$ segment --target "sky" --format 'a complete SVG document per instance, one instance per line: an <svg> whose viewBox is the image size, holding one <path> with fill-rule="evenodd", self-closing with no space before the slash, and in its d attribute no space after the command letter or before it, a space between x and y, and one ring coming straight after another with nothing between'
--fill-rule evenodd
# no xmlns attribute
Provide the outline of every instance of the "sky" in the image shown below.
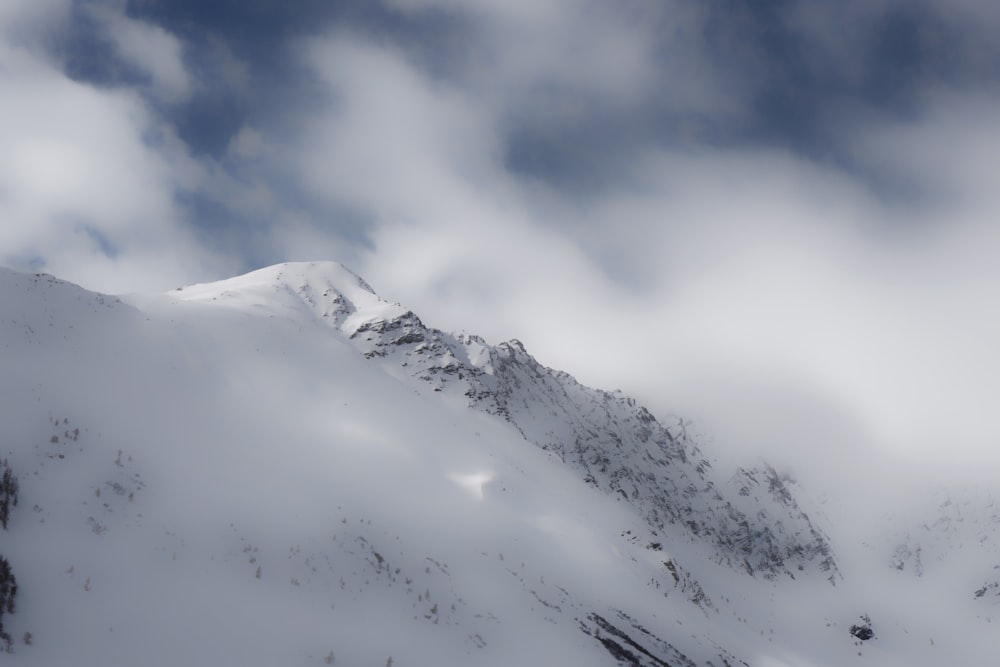
<svg viewBox="0 0 1000 667"><path fill-rule="evenodd" d="M162 291L292 260L337 259L359 273L384 297L404 303L434 327L480 333L493 343L518 337L542 363L571 372L587 384L634 394L659 415L682 415L731 458L760 453L798 464L854 466L874 455L915 462L995 463L1000 427L992 416L1000 393L1000 227L993 219L1000 196L1000 6L987 0L775 0L625 0L613 3L584 0L301 0L4 0L0 13L0 263L18 270L44 271L106 293Z"/></svg>

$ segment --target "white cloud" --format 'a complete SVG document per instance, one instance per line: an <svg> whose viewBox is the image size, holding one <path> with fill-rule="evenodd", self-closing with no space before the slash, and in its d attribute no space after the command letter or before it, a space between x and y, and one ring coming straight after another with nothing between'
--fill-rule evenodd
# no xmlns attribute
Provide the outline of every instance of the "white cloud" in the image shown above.
<svg viewBox="0 0 1000 667"><path fill-rule="evenodd" d="M7 41L23 46L29 46L33 38L46 33L52 25L64 20L68 17L70 6L69 0L5 0L0 6L0 34Z"/></svg>
<svg viewBox="0 0 1000 667"><path fill-rule="evenodd" d="M738 115L748 113L707 63L696 29L702 16L675 3L618 14L602 3L458 3L445 0L399 0L409 12L443 9L473 16L479 41L467 64L441 79L400 47L340 30L310 40L299 49L325 107L289 110L281 126L302 128L294 139L262 122L244 127L231 141L222 165L192 159L135 91L97 89L71 80L39 55L6 44L0 82L0 131L0 215L19 224L0 226L5 262L43 254L49 270L89 286L114 290L172 286L224 271L189 234L174 197L179 190L209 190L231 210L275 221L248 240L283 259L346 258L386 297L408 304L433 326L482 332L493 341L519 336L542 362L572 372L588 383L638 393L659 415L671 411L699 417L721 445L767 452L799 462L846 465L874 442L913 458L948 451L981 461L1000 435L990 416L992 398L1000 395L997 316L996 209L1000 122L992 96L929 94L911 125L851 118L856 174L776 150L671 150L642 146L603 193L580 199L507 171L504 152L514 119L559 123L606 109L640 108L655 90L673 92L663 109ZM195 89L176 38L106 8L99 10L122 57L151 75L159 100L181 100ZM342 241L334 215L341 209L354 212L369 225L373 251ZM890 199L858 173L891 174L921 196L916 202ZM674 27L655 55L650 31ZM235 60L227 61L237 83L246 73ZM101 248L102 237L119 251L113 258Z"/></svg>
<svg viewBox="0 0 1000 667"><path fill-rule="evenodd" d="M416 309L433 326L474 329L494 340L521 337L543 363L567 369L591 384L636 392L660 414L670 411L697 416L738 459L743 446L803 465L850 467L874 443L914 460L947 452L979 461L1000 435L990 415L990 398L999 395L1000 359L991 349L1000 332L1000 320L986 304L997 302L1000 271L990 255L995 151L986 137L997 119L988 104L972 105L963 97L912 128L861 126L858 164L904 170L919 187L947 186L950 198L931 206L891 202L858 176L775 150L670 151L650 149L636 157L615 188L583 210L563 194L519 179L502 165L504 109L471 89L433 79L401 52L339 33L312 43L306 53L334 102L310 121L296 159L313 191L371 214L375 249L358 268L381 292Z"/></svg>
<svg viewBox="0 0 1000 667"><path fill-rule="evenodd" d="M177 38L160 27L130 18L119 9L106 4L98 4L87 7L102 26L120 58L143 72L151 78L153 91L159 99L172 103L183 101L191 94L192 86L191 78L184 64L182 44Z"/></svg>
<svg viewBox="0 0 1000 667"><path fill-rule="evenodd" d="M962 210L952 205L928 218L924 209L889 205L874 197L863 182L781 154L719 153L701 157L667 155L642 165L647 186L609 199L590 213L596 254L603 246L625 266L636 266L644 307L619 313L615 321L630 323L622 330L642 332L644 344L621 346L613 332L602 337L600 348L614 350L614 365L560 346L559 339L569 340L584 322L547 322L543 341L561 365L585 358L586 375L605 385L617 374L628 378L632 389L659 409L700 416L721 441L809 464L810 459L825 464L848 448L857 461L850 438L866 446L875 443L911 460L944 455L982 461L1000 436L988 407L1000 388L1000 357L990 349L1000 330L1000 317L984 305L1000 298L1000 268L988 258L999 234L982 225L936 217Z"/></svg>
<svg viewBox="0 0 1000 667"><path fill-rule="evenodd" d="M654 102L660 111L743 113L733 92L742 82L718 80L700 42L706 10L694 4L674 1L629 3L628 7L594 0L555 0L469 3L452 0L396 0L391 4L404 11L417 14L431 10L450 12L467 21L461 24L464 35L454 41L466 49L454 55L447 69L470 91L508 122L530 118L537 122L575 122L604 112L638 108Z"/></svg>
<svg viewBox="0 0 1000 667"><path fill-rule="evenodd" d="M207 258L184 228L173 196L178 189L193 188L205 175L167 128L152 113L140 97L130 91L99 89L70 79L41 55L9 44L0 44L0 56L6 64L0 73L0 141L5 147L0 159L0 215L6 222L0 229L2 261L15 267L44 266L46 270L96 289L121 291L172 286L192 273L201 273L200 266Z"/></svg>
<svg viewBox="0 0 1000 667"><path fill-rule="evenodd" d="M487 334L519 335L495 316L480 317L486 311L506 313L514 322L523 319L516 312L547 311L575 298L589 299L588 292L615 292L600 276L594 276L585 255L565 238L533 222L517 184L501 165L496 119L467 94L426 77L398 53L336 35L326 41L313 44L307 54L335 99L327 113L312 119L299 158L304 178L317 195L364 210L376 223L371 235L376 250L362 268L375 271L385 292L401 300L421 293L426 316L442 315L441 306L448 304L464 313L464 325L448 318L454 326L485 327Z"/></svg>
<svg viewBox="0 0 1000 667"><path fill-rule="evenodd" d="M403 219L413 216L440 215L454 203L457 182L475 178L497 151L490 129L488 112L460 92L427 79L398 52L378 48L344 35L335 35L326 40L311 43L307 50L307 59L335 99L331 109L307 122L306 137L300 156L302 180L319 195L362 206L384 220ZM440 198L441 191L448 191L452 197Z"/></svg>

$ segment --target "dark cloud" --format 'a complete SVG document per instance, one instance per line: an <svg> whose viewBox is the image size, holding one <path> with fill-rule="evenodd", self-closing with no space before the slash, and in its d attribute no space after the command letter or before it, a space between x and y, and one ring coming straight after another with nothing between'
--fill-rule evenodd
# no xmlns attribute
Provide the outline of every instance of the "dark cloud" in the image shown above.
<svg viewBox="0 0 1000 667"><path fill-rule="evenodd" d="M511 169L546 178L559 185L578 178L589 191L597 182L614 183L620 165L641 145L669 148L698 146L727 149L775 147L854 171L891 195L913 194L893 174L871 173L872 165L860 164L848 139L857 126L873 122L906 122L919 118L925 109L927 92L945 89L994 88L1000 81L1000 51L992 38L994 25L978 23L973 16L957 16L951 5L923 3L872 3L862 10L859 3L838 3L824 11L815 7L820 3L786 1L761 3L742 0L699 1L696 15L679 21L669 13L655 16L644 27L653 42L650 52L657 67L667 72L680 51L700 65L691 75L702 76L729 96L724 105L692 105L673 77L654 78L636 103L609 109L602 99L580 101L579 107L595 111L578 118L540 119L528 117L510 133L509 156Z"/></svg>
<svg viewBox="0 0 1000 667"><path fill-rule="evenodd" d="M553 3L549 12L514 12L443 2L302 1L293 4L268 1L133 0L125 5L126 16L160 27L183 42L185 63L197 82L190 97L169 104L165 114L194 154L220 158L244 124L294 134L301 110L324 102L297 50L302 40L342 29L400 51L429 76L480 97L499 117L504 162L511 172L581 196L613 188L637 152L653 146L666 149L776 147L855 171L888 192L907 193L894 175L873 173L871 165L861 164L845 139L857 124L879 119L896 122L919 117L927 89L994 85L1000 82L1000 47L994 46L991 17L964 2L965 11L934 2L845 2L834 7L794 0L761 3L744 0L650 2L634 0L608 8L600 3ZM70 76L102 85L142 85L148 74L123 61L84 5L73 4L73 16L58 44ZM627 48L607 41L616 32L633 38L646 68L632 90L617 90L610 79L632 75L603 64Z"/></svg>
<svg viewBox="0 0 1000 667"><path fill-rule="evenodd" d="M133 18L158 25L185 40L187 64L203 84L193 99L171 112L172 121L195 152L218 157L245 123L268 124L283 130L297 118L296 111L316 102L310 74L303 68L297 46L304 39L320 35L332 29L343 28L365 34L372 39L402 45L423 60L424 66L443 73L453 61L448 46L461 31L454 18L437 12L425 17L406 17L375 2L365 0L278 2L267 0L217 0L209 3L196 0L131 0L125 10Z"/></svg>

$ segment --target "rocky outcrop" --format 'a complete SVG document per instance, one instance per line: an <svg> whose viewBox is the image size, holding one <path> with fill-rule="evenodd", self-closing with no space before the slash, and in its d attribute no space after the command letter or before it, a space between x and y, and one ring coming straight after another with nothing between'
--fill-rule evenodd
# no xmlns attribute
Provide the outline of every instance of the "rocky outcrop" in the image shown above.
<svg viewBox="0 0 1000 667"><path fill-rule="evenodd" d="M597 613L589 613L585 619L577 619L581 631L595 639L622 665L633 667L696 667L696 663L665 641L656 636L622 612L616 610L612 621Z"/></svg>
<svg viewBox="0 0 1000 667"><path fill-rule="evenodd" d="M528 440L557 457L580 474L584 481L635 506L656 535L666 533L713 544L718 562L767 579L814 569L835 582L840 575L828 541L798 506L786 481L772 468L742 469L727 483L719 483L712 466L680 422L670 427L660 423L649 411L624 394L586 388L569 375L540 365L517 339L491 346L477 336L465 334L452 335L427 327L409 310L395 318L364 323L350 337L365 356L393 363L434 391L464 394L470 407L507 419Z"/></svg>
<svg viewBox="0 0 1000 667"><path fill-rule="evenodd" d="M996 580L986 583L974 592L974 597L977 599L987 599L999 604L1000 604L1000 580ZM994 569L1000 569L999 565Z"/></svg>

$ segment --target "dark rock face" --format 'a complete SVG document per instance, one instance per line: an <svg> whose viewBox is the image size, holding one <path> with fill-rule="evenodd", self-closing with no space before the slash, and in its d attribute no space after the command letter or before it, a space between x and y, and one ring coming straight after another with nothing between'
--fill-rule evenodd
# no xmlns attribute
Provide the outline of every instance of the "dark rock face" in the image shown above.
<svg viewBox="0 0 1000 667"><path fill-rule="evenodd" d="M860 617L862 624L852 624L849 629L849 634L854 637L862 641L867 641L874 638L875 634L872 628L872 622L870 617L866 613Z"/></svg>
<svg viewBox="0 0 1000 667"><path fill-rule="evenodd" d="M975 591L974 596L977 599L984 598L988 596L1000 600L1000 581L994 581L985 584L980 588Z"/></svg>
<svg viewBox="0 0 1000 667"><path fill-rule="evenodd" d="M615 618L613 622L596 613L588 614L585 619L577 619L582 632L598 641L620 664L632 667L695 667L695 663L671 645L637 624L627 615L619 611L614 611Z"/></svg>
<svg viewBox="0 0 1000 667"><path fill-rule="evenodd" d="M874 632L868 625L852 625L849 630L851 635L863 641L871 640L874 636Z"/></svg>

